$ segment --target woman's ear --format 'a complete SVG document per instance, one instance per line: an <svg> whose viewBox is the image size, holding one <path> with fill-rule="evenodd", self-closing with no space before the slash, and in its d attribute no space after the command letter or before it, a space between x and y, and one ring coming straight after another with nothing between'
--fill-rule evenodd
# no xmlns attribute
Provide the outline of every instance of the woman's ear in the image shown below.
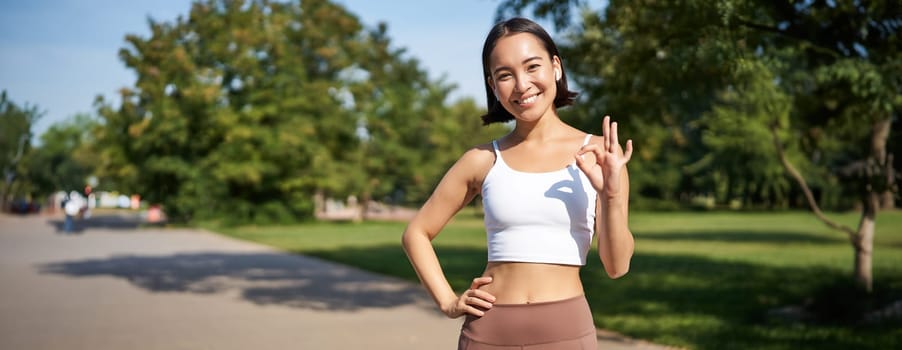
<svg viewBox="0 0 902 350"><path fill-rule="evenodd" d="M562 76L562 64L560 58L556 55L552 57L552 65L554 70L555 80L560 80Z"/></svg>

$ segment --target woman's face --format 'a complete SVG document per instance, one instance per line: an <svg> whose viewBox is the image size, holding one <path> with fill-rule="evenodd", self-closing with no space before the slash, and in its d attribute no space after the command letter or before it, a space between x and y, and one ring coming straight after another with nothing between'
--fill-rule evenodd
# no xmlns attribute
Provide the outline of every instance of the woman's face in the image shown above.
<svg viewBox="0 0 902 350"><path fill-rule="evenodd" d="M561 74L560 60L557 56L551 57L539 39L530 33L519 33L512 35L506 36L498 40L489 57L489 71L490 75L487 82L502 106L518 120L523 121L535 121L553 109L554 99L557 93L556 80Z"/></svg>

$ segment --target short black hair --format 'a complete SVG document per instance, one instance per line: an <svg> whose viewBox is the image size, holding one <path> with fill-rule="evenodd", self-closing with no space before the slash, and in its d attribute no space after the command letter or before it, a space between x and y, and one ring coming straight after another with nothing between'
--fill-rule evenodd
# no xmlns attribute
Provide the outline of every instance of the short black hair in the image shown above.
<svg viewBox="0 0 902 350"><path fill-rule="evenodd" d="M541 41L552 59L556 56L562 61L558 49L549 34L538 24L531 20L519 17L500 22L493 27L488 34L484 44L482 53L483 73L483 81L485 85L488 111L485 115L481 117L484 125L500 122L506 122L514 119L513 115L498 101L488 83L488 79L491 75L489 65L489 57L498 40L507 36L520 33L528 33L533 35ZM557 91L554 101L554 107L563 107L573 104L578 94L568 89L566 74L561 66L561 78L556 81Z"/></svg>

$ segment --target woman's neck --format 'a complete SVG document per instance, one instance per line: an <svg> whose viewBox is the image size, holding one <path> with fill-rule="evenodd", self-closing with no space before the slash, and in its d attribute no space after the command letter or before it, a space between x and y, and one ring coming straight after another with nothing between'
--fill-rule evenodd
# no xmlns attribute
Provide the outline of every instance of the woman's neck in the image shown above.
<svg viewBox="0 0 902 350"><path fill-rule="evenodd" d="M520 142L524 141L531 142L543 142L557 137L563 129L561 127L566 126L560 119L555 111L552 110L541 118L533 122L529 122L517 120L514 129L510 134L515 140Z"/></svg>

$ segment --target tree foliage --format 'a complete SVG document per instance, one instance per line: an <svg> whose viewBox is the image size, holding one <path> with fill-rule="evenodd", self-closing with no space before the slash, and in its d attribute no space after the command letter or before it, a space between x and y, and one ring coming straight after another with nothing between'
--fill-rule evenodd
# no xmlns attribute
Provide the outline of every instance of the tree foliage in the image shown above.
<svg viewBox="0 0 902 350"><path fill-rule="evenodd" d="M58 191L81 191L87 183L87 179L94 174L94 167L97 161L96 156L91 150L93 132L97 126L97 120L86 114L79 114L66 121L57 123L49 127L40 137L40 145L32 148L23 161L27 170L26 176L29 183L31 194L36 197L42 197ZM100 190L106 189L100 186Z"/></svg>
<svg viewBox="0 0 902 350"><path fill-rule="evenodd" d="M142 194L150 202L163 203L170 216L178 220L225 218L237 222L290 221L312 216L314 192L341 198L351 194L403 203L422 201L433 184L436 170L449 165L445 154L457 152L469 129L458 129L458 124L476 123L478 111L466 100L450 106L446 100L453 86L429 79L416 60L406 56L403 49L393 48L385 25L365 29L358 18L341 6L325 0L277 2L209 0L194 3L189 14L171 23L149 22L152 34L147 38L127 36L128 46L120 51L120 57L138 76L135 86L121 90L122 102L118 109L100 99L97 106L102 119L96 145L102 177L115 181L119 187Z"/></svg>
<svg viewBox="0 0 902 350"><path fill-rule="evenodd" d="M33 135L31 130L34 124L43 114L36 105L20 105L11 100L8 96L5 89L0 94L0 144L0 169L3 173L2 193L0 193L0 208L6 209L12 195L28 195L27 181L22 181L22 174L27 173L22 161L24 155L29 152Z"/></svg>

